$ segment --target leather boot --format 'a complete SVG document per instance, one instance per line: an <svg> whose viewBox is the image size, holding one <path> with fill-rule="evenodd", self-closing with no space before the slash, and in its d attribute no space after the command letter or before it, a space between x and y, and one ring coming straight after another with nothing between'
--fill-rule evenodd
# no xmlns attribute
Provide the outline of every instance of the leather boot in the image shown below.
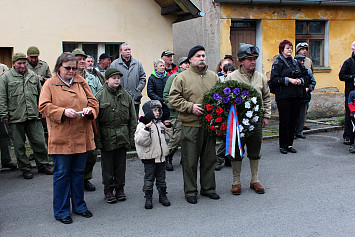
<svg viewBox="0 0 355 237"><path fill-rule="evenodd" d="M114 188L112 187L105 186L104 189L104 193L106 202L112 204L117 202L117 200L113 192L114 192Z"/></svg>
<svg viewBox="0 0 355 237"><path fill-rule="evenodd" d="M146 197L145 205L145 209L152 209L153 207L152 201L152 197L153 191L151 190L147 190L149 191L145 191L145 199Z"/></svg>
<svg viewBox="0 0 355 237"><path fill-rule="evenodd" d="M172 155L170 154L165 158L166 160L166 170L169 171L173 171L172 159Z"/></svg>
<svg viewBox="0 0 355 237"><path fill-rule="evenodd" d="M167 194L166 189L167 188L160 188L158 189L159 195L159 202L164 206L170 206L171 204L166 195Z"/></svg>
<svg viewBox="0 0 355 237"><path fill-rule="evenodd" d="M115 194L116 199L119 201L124 201L126 200L126 196L124 192L124 187L119 187L121 188L115 188L116 193Z"/></svg>

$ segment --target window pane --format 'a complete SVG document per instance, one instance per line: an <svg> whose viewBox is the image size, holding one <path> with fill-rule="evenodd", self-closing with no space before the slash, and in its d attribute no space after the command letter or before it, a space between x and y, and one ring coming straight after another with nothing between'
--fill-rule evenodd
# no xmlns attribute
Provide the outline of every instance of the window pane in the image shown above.
<svg viewBox="0 0 355 237"><path fill-rule="evenodd" d="M323 40L310 40L309 43L309 52L310 58L313 62L313 65L316 66L323 66Z"/></svg>
<svg viewBox="0 0 355 237"><path fill-rule="evenodd" d="M296 21L296 34L306 34L307 32L307 23L304 21Z"/></svg>
<svg viewBox="0 0 355 237"><path fill-rule="evenodd" d="M72 52L74 49L78 47L78 44L76 43L63 42L63 52Z"/></svg>
<svg viewBox="0 0 355 237"><path fill-rule="evenodd" d="M105 47L105 52L111 56L112 56L112 61L117 58L119 57L119 48L120 44L106 44Z"/></svg>
<svg viewBox="0 0 355 237"><path fill-rule="evenodd" d="M98 50L97 44L84 44L83 42L82 46L82 50L86 53L84 54L89 55L93 57L95 61L95 63L97 62L97 58Z"/></svg>
<svg viewBox="0 0 355 237"><path fill-rule="evenodd" d="M323 32L323 22L309 22L309 33L312 34L322 34Z"/></svg>

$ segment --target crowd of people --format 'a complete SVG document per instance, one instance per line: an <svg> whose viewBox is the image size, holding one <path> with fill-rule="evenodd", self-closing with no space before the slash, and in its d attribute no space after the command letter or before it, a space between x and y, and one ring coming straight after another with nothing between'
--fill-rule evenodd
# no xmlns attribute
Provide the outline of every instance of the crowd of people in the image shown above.
<svg viewBox="0 0 355 237"><path fill-rule="evenodd" d="M259 161L261 157L262 128L267 126L271 117L271 98L270 91L274 93L279 113L279 147L282 154L297 152L293 145L294 138L305 139L303 131L310 95L316 84L313 74L312 62L307 56L308 44L303 42L296 45L296 56L292 58L293 44L285 39L279 46L279 55L273 64L269 81L255 69L260 49L247 43L239 47L237 57L239 64L237 68L232 55L227 55L219 62L216 73L207 68L205 47L198 45L191 48L187 56L179 59L177 66L173 62L173 51L163 51L160 59L153 60L153 69L148 80L141 62L132 57L132 50L129 44L123 43L119 49L120 56L112 62L112 56L106 53L101 54L96 67L93 58L80 49L62 53L58 58L52 75L47 64L39 58L39 49L34 46L28 48L27 54L15 53L12 58L13 67L9 69L0 63L0 117L1 161L2 167L13 169L18 167L25 179L32 179L31 163L25 148L26 136L32 149L38 172L53 176L53 207L55 219L65 224L72 224L71 213L88 218L93 217L84 200L84 190L95 191L96 187L90 181L98 152L101 152L102 182L104 186L104 199L110 204L126 200L125 192L126 154L128 149L135 148L144 166L143 189L146 209L153 208L152 196L154 181L159 193L159 202L166 207L171 205L167 195L166 171L174 171L172 158L180 145L185 197L188 203L196 204L198 193L211 199L221 198L216 192L215 171L231 164L233 173L232 195L240 195L242 191L240 177L243 158L236 148L234 160L225 155L226 146L223 141L216 151L216 140L201 125L199 118L203 113L202 96L218 83L233 80L249 85L260 94L262 101L262 120L251 136L241 139L241 150L247 148L251 172L250 188L259 194L266 193L258 178ZM339 75L340 79L346 81L346 96L345 104L349 111L348 121L354 120L355 108L354 102L355 46L355 41L352 45L353 54L344 64ZM345 124L344 143L351 144L350 151L355 153L354 131ZM142 107L144 115L139 117L142 92L146 85L149 99ZM14 148L18 165L11 162L10 151L12 143ZM200 171L200 191L197 187L197 171L199 165ZM54 168L49 165L48 153L53 158Z"/></svg>

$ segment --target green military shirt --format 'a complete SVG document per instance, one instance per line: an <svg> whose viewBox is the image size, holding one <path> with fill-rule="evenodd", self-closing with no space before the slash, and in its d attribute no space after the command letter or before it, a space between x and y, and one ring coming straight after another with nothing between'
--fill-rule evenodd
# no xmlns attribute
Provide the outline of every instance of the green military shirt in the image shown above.
<svg viewBox="0 0 355 237"><path fill-rule="evenodd" d="M106 86L101 90L95 96L99 102L99 113L96 119L98 131L98 135L95 138L96 147L104 151L108 151L124 147L129 148L134 146L134 135L137 124L136 112L132 98L126 90L120 85L117 90L108 86Z"/></svg>
<svg viewBox="0 0 355 237"><path fill-rule="evenodd" d="M37 74L30 70L26 70L26 73L23 75L19 74L13 67L11 69L3 73L0 77L0 119L9 119L9 123L14 123L23 122L27 120L35 119L39 119L38 103L41 86L40 82L38 78Z"/></svg>
<svg viewBox="0 0 355 237"><path fill-rule="evenodd" d="M41 76L41 77L45 80L41 82L42 84L48 79L52 77L52 75L50 71L49 67L47 63L41 60L38 60L38 64L34 67L28 62L27 63L27 68L32 71L36 73L36 74Z"/></svg>
<svg viewBox="0 0 355 237"><path fill-rule="evenodd" d="M101 85L100 79L92 74L91 74L85 70L83 76L87 82L94 96L102 87L102 83Z"/></svg>

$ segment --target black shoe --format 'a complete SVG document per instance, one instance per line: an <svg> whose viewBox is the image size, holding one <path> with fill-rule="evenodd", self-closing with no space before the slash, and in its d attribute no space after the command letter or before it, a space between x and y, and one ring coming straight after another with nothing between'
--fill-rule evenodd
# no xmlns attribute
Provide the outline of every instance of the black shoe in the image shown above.
<svg viewBox="0 0 355 237"><path fill-rule="evenodd" d="M215 171L219 171L220 170L223 168L223 164L225 163L217 163L216 168L215 166Z"/></svg>
<svg viewBox="0 0 355 237"><path fill-rule="evenodd" d="M205 196L211 199L217 200L221 198L220 197L217 193L209 193L207 194L202 194L200 195Z"/></svg>
<svg viewBox="0 0 355 237"><path fill-rule="evenodd" d="M166 157L166 171L173 171L172 158L172 157L173 156L169 155L167 156Z"/></svg>
<svg viewBox="0 0 355 237"><path fill-rule="evenodd" d="M299 138L304 139L306 138L304 135L300 134L295 136L297 137L295 138Z"/></svg>
<svg viewBox="0 0 355 237"><path fill-rule="evenodd" d="M89 180L85 180L84 183L84 189L88 191L95 191L96 189L96 187L92 184L91 184Z"/></svg>
<svg viewBox="0 0 355 237"><path fill-rule="evenodd" d="M297 153L296 149L292 148L294 147L289 147L288 146L287 151L293 153Z"/></svg>
<svg viewBox="0 0 355 237"><path fill-rule="evenodd" d="M29 158L29 161L31 161L35 160L34 155L35 154L30 154L28 158Z"/></svg>
<svg viewBox="0 0 355 237"><path fill-rule="evenodd" d="M47 175L53 175L53 171L51 167L47 166L43 166L45 167L42 167L38 169L38 173L43 173Z"/></svg>
<svg viewBox="0 0 355 237"><path fill-rule="evenodd" d="M71 224L73 222L71 217L69 216L59 219L55 219L57 220L64 224Z"/></svg>
<svg viewBox="0 0 355 237"><path fill-rule="evenodd" d="M33 175L31 171L27 171L23 172L23 178L26 179L32 179L33 177Z"/></svg>
<svg viewBox="0 0 355 237"><path fill-rule="evenodd" d="M153 207L152 201L152 197L153 191L151 190L147 191L145 191L145 196L146 200L145 203L145 209L152 209Z"/></svg>
<svg viewBox="0 0 355 237"><path fill-rule="evenodd" d="M287 149L285 148L280 148L280 152L283 154L287 154Z"/></svg>
<svg viewBox="0 0 355 237"><path fill-rule="evenodd" d="M86 218L91 218L93 215L91 211L87 210L85 211L80 213L72 212L75 214L82 216Z"/></svg>
<svg viewBox="0 0 355 237"><path fill-rule="evenodd" d="M186 197L186 200L188 203L195 204L197 203L197 197L195 196L190 196Z"/></svg>
<svg viewBox="0 0 355 237"><path fill-rule="evenodd" d="M4 165L3 163L2 168L8 168L12 170L16 170L17 169L17 165L13 163L9 162L11 163L5 164Z"/></svg>
<svg viewBox="0 0 355 237"><path fill-rule="evenodd" d="M350 139L346 138L345 137L343 144L347 145L351 145Z"/></svg>

